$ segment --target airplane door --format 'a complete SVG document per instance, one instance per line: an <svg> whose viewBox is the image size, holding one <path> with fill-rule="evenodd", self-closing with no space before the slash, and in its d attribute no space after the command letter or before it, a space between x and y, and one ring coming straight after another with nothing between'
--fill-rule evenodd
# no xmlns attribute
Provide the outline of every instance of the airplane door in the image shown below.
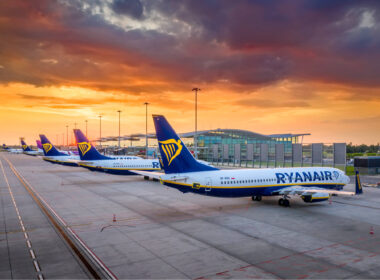
<svg viewBox="0 0 380 280"><path fill-rule="evenodd" d="M206 194L211 191L212 181L213 180L209 177L207 177L206 180L206 185L205 190Z"/></svg>

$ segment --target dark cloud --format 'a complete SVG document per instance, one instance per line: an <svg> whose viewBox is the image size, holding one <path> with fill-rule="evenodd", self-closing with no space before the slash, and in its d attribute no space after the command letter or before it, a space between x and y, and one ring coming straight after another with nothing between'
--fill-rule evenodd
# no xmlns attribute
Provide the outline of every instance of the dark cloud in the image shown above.
<svg viewBox="0 0 380 280"><path fill-rule="evenodd" d="M121 14L133 17L134 18L139 19L142 17L143 13L143 7L142 3L138 0L114 0L112 4L112 9L113 9L115 13Z"/></svg>
<svg viewBox="0 0 380 280"><path fill-rule="evenodd" d="M69 108L80 107L84 105L89 106L102 104L122 101L121 99L110 96L105 98L64 98L52 96L38 96L31 94L25 94L21 93L16 95L23 99L28 101L32 101L31 106L44 106L54 108Z"/></svg>
<svg viewBox="0 0 380 280"><path fill-rule="evenodd" d="M102 1L91 1L85 2L36 0L32 1L0 1L0 31L5 39L0 41L0 57L2 68L1 83L18 82L30 83L38 86L67 84L106 90L117 90L129 93L159 92L199 84L210 84L222 81L235 85L253 88L287 79L344 84L353 86L380 87L380 1L363 1L313 0L307 1L221 0L163 1L116 0L109 5L121 21L126 16L138 19L143 26L153 19L157 20L155 31L143 27L123 28L109 19L105 13L107 3Z"/></svg>

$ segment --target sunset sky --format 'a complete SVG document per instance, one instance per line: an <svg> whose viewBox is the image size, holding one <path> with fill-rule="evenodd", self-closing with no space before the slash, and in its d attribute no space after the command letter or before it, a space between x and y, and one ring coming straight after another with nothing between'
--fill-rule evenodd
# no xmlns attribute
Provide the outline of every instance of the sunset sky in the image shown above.
<svg viewBox="0 0 380 280"><path fill-rule="evenodd" d="M178 132L194 131L194 98L193 87L200 87L198 110L198 129L234 128L251 130L263 134L286 133L311 133L304 142L347 142L373 144L380 143L380 1L302 0L187 0L90 0L86 1L66 0L0 1L0 143L16 144L22 135L29 144L34 144L40 133L46 134L52 141L60 144L67 125L84 129L88 119L89 136L94 140L99 134L99 114L104 115L102 123L102 136L114 136L118 134L118 110L122 110L121 135L145 132L145 102L149 102L149 114L164 114ZM154 132L152 118L149 117L149 131Z"/></svg>

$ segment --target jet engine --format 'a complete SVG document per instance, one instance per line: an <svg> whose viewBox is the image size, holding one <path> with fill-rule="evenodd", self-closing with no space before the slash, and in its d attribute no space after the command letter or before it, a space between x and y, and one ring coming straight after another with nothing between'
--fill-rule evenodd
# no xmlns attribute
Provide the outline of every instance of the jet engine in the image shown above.
<svg viewBox="0 0 380 280"><path fill-rule="evenodd" d="M331 196L327 193L315 193L311 194L306 194L301 196L304 202L311 203L324 201L329 199L330 197Z"/></svg>

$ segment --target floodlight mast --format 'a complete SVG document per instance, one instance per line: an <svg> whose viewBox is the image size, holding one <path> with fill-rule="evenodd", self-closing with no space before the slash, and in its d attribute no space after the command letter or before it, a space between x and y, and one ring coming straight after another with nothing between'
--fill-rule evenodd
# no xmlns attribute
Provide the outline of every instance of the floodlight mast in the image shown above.
<svg viewBox="0 0 380 280"><path fill-rule="evenodd" d="M198 91L201 91L201 89L196 87L191 90L195 92L195 126L194 143L194 155L198 160L197 145L197 97Z"/></svg>

